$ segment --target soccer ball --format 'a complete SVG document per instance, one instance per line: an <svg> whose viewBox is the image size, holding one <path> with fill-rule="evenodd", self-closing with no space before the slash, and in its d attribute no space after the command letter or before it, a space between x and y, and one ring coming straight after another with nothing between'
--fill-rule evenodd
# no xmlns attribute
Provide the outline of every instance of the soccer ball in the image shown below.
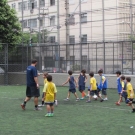
<svg viewBox="0 0 135 135"><path fill-rule="evenodd" d="M97 99L97 95L94 95L93 98L96 99Z"/></svg>

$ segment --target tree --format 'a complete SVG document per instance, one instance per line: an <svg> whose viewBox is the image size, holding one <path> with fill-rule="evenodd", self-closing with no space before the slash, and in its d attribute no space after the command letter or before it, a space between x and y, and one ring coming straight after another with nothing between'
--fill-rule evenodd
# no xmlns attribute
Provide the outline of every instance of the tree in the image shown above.
<svg viewBox="0 0 135 135"><path fill-rule="evenodd" d="M3 43L7 43L13 46L18 45L16 44L20 43L22 34L21 31L21 25L17 17L16 12L14 9L11 9L7 2L7 0L0 0L0 42Z"/></svg>

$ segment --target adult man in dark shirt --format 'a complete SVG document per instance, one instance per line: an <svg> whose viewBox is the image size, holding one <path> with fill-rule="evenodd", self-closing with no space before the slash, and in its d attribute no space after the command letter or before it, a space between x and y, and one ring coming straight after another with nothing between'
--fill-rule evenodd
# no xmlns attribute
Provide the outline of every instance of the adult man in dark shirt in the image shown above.
<svg viewBox="0 0 135 135"><path fill-rule="evenodd" d="M40 110L42 109L38 108L38 98L40 95L38 80L38 76L36 67L37 63L37 60L33 59L35 60L32 60L31 65L27 67L27 77L26 75L27 79L27 83L26 92L26 97L24 101L25 102L21 104L22 109L25 110L25 108L27 101L28 101L32 98L30 97L34 97L35 110Z"/></svg>

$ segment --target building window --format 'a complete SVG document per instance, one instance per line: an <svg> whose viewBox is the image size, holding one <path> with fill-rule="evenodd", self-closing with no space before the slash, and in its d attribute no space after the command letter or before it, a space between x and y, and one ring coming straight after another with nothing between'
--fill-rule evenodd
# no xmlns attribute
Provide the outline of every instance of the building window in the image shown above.
<svg viewBox="0 0 135 135"><path fill-rule="evenodd" d="M23 4L23 11L26 10L27 10L27 1L24 1ZM19 2L18 5L18 10L21 11L22 11L22 2Z"/></svg>
<svg viewBox="0 0 135 135"><path fill-rule="evenodd" d="M50 36L49 39L50 44L51 43L55 43L55 36Z"/></svg>
<svg viewBox="0 0 135 135"><path fill-rule="evenodd" d="M69 43L71 44L75 44L75 36L71 35L73 36L69 36Z"/></svg>
<svg viewBox="0 0 135 135"><path fill-rule="evenodd" d="M70 14L72 15L69 15L69 25L74 25L75 23L75 19L74 15Z"/></svg>
<svg viewBox="0 0 135 135"><path fill-rule="evenodd" d="M50 6L54 6L55 4L55 0L50 0Z"/></svg>
<svg viewBox="0 0 135 135"><path fill-rule="evenodd" d="M55 24L55 16L51 16L50 21L50 26L54 26Z"/></svg>
<svg viewBox="0 0 135 135"><path fill-rule="evenodd" d="M27 20L23 20L23 23L21 20L23 28L27 28Z"/></svg>
<svg viewBox="0 0 135 135"><path fill-rule="evenodd" d="M81 42L83 43L87 43L87 35L82 35L81 38Z"/></svg>
<svg viewBox="0 0 135 135"><path fill-rule="evenodd" d="M32 19L28 20L28 27L32 28L37 27L37 19Z"/></svg>
<svg viewBox="0 0 135 135"><path fill-rule="evenodd" d="M87 55L82 55L82 64L85 65L86 65L87 61Z"/></svg>
<svg viewBox="0 0 135 135"><path fill-rule="evenodd" d="M16 9L16 4L14 3L11 5L12 9Z"/></svg>
<svg viewBox="0 0 135 135"><path fill-rule="evenodd" d="M86 23L87 21L87 13L83 13L82 15L81 13L81 23Z"/></svg>
<svg viewBox="0 0 135 135"><path fill-rule="evenodd" d="M45 7L45 0L40 0L40 7Z"/></svg>
<svg viewBox="0 0 135 135"><path fill-rule="evenodd" d="M37 8L37 1L33 0L29 0L28 7L29 10Z"/></svg>
<svg viewBox="0 0 135 135"><path fill-rule="evenodd" d="M75 60L75 56L70 56L70 60L74 61Z"/></svg>

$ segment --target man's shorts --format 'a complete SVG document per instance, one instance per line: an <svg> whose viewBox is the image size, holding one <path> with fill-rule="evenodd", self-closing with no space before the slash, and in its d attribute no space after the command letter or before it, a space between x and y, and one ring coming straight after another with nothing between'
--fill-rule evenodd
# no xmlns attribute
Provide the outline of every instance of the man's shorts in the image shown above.
<svg viewBox="0 0 135 135"><path fill-rule="evenodd" d="M133 99L129 99L129 97L126 101L127 104L132 101L133 101Z"/></svg>
<svg viewBox="0 0 135 135"><path fill-rule="evenodd" d="M40 90L36 88L38 87L34 86L27 86L26 91L26 96L29 97L39 97L40 95Z"/></svg>
<svg viewBox="0 0 135 135"><path fill-rule="evenodd" d="M92 90L91 92L90 90L90 95L93 96L94 96L94 94L98 96L98 91L96 90Z"/></svg>
<svg viewBox="0 0 135 135"><path fill-rule="evenodd" d="M127 92L123 92L121 95L122 97L127 98Z"/></svg>
<svg viewBox="0 0 135 135"><path fill-rule="evenodd" d="M76 91L76 89L69 89L69 92L75 93Z"/></svg>
<svg viewBox="0 0 135 135"><path fill-rule="evenodd" d="M79 85L79 91L81 92L85 90L85 86Z"/></svg>
<svg viewBox="0 0 135 135"><path fill-rule="evenodd" d="M107 94L106 90L108 89L102 89L102 95L107 95Z"/></svg>
<svg viewBox="0 0 135 135"><path fill-rule="evenodd" d="M49 103L45 102L45 105L53 106L54 104L54 102Z"/></svg>

